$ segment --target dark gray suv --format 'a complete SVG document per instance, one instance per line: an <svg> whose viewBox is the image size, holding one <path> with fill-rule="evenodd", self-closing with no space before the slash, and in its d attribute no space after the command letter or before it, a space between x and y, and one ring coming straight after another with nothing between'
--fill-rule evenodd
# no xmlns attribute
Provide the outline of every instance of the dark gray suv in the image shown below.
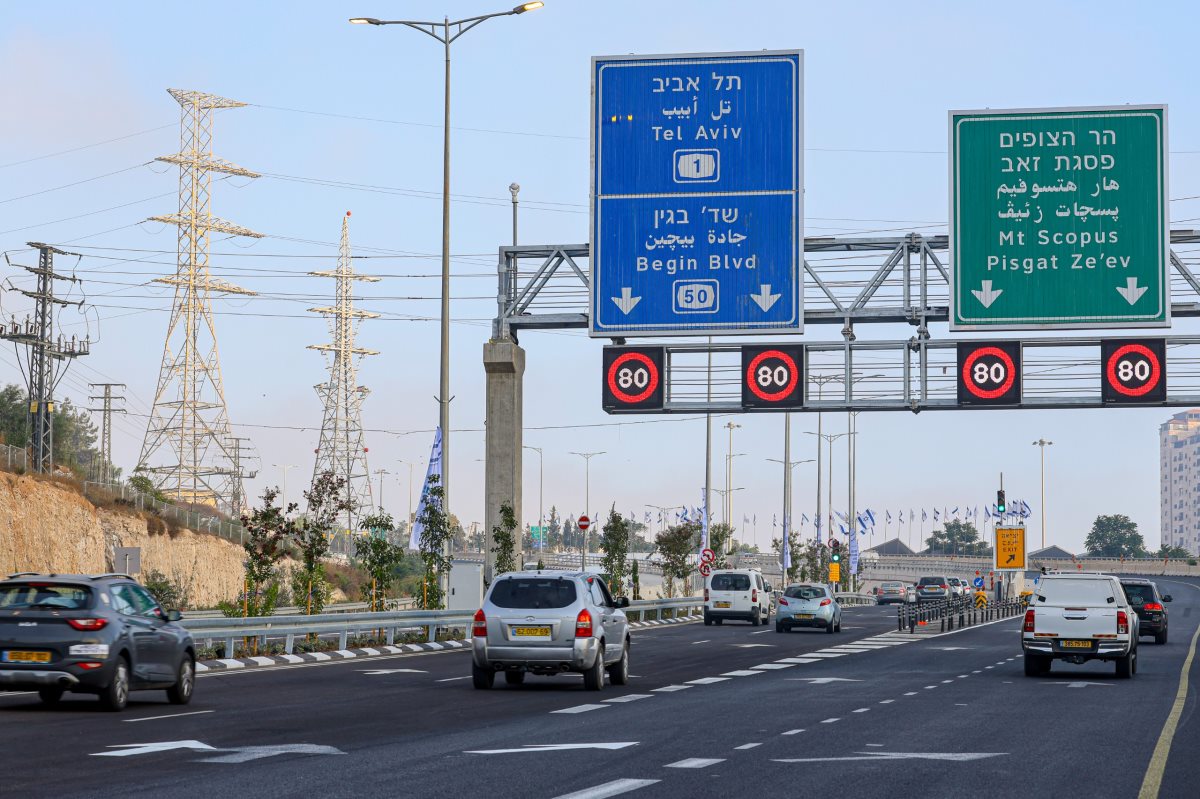
<svg viewBox="0 0 1200 799"><path fill-rule="evenodd" d="M181 618L178 610L164 610L148 590L126 575L50 575L20 573L0 581L0 690L36 690L44 704L56 704L66 691L97 694L107 710L123 710L131 690L165 689L172 704L187 704L192 697L195 679L195 648L190 632L174 622Z"/></svg>

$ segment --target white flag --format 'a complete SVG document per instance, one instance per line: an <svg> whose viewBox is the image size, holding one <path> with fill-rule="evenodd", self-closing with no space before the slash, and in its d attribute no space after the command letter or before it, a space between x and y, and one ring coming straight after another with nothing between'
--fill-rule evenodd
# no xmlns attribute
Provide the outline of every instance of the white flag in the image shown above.
<svg viewBox="0 0 1200 799"><path fill-rule="evenodd" d="M415 517L412 525L409 545L410 549L420 549L421 534L423 530L423 525L420 521L424 514L431 486L430 477L437 476L440 480L442 469L442 432L440 426L436 430L426 475Z"/></svg>

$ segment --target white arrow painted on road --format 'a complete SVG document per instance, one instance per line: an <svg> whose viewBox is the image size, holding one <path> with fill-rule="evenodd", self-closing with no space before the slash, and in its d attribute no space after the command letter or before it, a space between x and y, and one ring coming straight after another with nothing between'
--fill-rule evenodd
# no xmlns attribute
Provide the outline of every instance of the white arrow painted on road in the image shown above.
<svg viewBox="0 0 1200 799"><path fill-rule="evenodd" d="M329 755L345 755L343 751L331 746L307 744L291 744L289 745L261 746L254 746L231 748L226 748L215 750L229 753L213 757L202 758L199 762L210 763L241 763L274 756L288 754Z"/></svg>
<svg viewBox="0 0 1200 799"><path fill-rule="evenodd" d="M781 294L771 294L771 284L760 284L760 294L750 294L751 299L765 312L769 310L781 296Z"/></svg>
<svg viewBox="0 0 1200 799"><path fill-rule="evenodd" d="M1081 689L1090 686L1100 686L1111 687L1111 683L1102 683L1082 681L1055 681L1043 683L1043 685L1065 685L1069 688Z"/></svg>
<svg viewBox="0 0 1200 799"><path fill-rule="evenodd" d="M399 673L427 673L426 671L422 670L403 668L398 669L387 669L365 670L360 670L360 672L369 675L383 675Z"/></svg>
<svg viewBox="0 0 1200 799"><path fill-rule="evenodd" d="M97 753L92 753L93 756L103 756L120 757L181 749L202 751L215 749L213 747L195 740L185 740L181 741L137 744L112 745L109 747L121 750Z"/></svg>
<svg viewBox="0 0 1200 799"><path fill-rule="evenodd" d="M982 290L972 290L972 295L973 293L986 309L1003 293L1003 290L992 290L992 281L988 280L984 280L981 284Z"/></svg>
<svg viewBox="0 0 1200 799"><path fill-rule="evenodd" d="M873 760L898 760L911 759L960 762L978 760L1005 755L1009 753L906 753L860 752L858 756L780 759L774 759L774 762L797 763L850 761Z"/></svg>
<svg viewBox="0 0 1200 799"><path fill-rule="evenodd" d="M640 301L641 297L636 297L632 296L632 289L624 286L621 290L621 296L611 298L621 311L627 315L633 310Z"/></svg>
<svg viewBox="0 0 1200 799"><path fill-rule="evenodd" d="M863 680L855 679L831 677L810 677L808 678L790 678L791 681L807 681L813 684L825 684L837 682L858 682Z"/></svg>
<svg viewBox="0 0 1200 799"><path fill-rule="evenodd" d="M616 750L638 745L638 742L612 742L610 743L587 743L565 744L531 745L525 745L520 748L514 748L487 750L465 750L465 753L476 754L496 754L565 751L589 749Z"/></svg>
<svg viewBox="0 0 1200 799"><path fill-rule="evenodd" d="M1138 278L1134 277L1127 278L1125 287L1117 287L1116 289L1126 300L1131 305L1135 304L1148 289L1148 287L1137 287Z"/></svg>

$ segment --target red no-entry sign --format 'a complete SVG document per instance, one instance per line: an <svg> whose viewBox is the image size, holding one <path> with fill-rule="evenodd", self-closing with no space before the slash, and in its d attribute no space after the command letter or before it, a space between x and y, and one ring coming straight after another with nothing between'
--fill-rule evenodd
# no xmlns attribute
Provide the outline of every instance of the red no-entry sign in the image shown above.
<svg viewBox="0 0 1200 799"><path fill-rule="evenodd" d="M578 528L585 531L590 527L590 521L589 517L585 515L581 515L578 520L577 523Z"/></svg>

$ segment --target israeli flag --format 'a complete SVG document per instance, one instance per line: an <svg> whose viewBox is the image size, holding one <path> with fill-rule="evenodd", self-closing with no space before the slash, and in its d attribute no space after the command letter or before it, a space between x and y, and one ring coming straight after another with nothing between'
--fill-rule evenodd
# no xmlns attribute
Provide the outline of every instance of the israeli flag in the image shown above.
<svg viewBox="0 0 1200 799"><path fill-rule="evenodd" d="M956 506L949 515L951 515L956 519L958 519L960 514L960 510L958 506Z"/></svg>
<svg viewBox="0 0 1200 799"><path fill-rule="evenodd" d="M991 512L986 505L984 508L984 516L985 520L990 520L992 516Z"/></svg>
<svg viewBox="0 0 1200 799"><path fill-rule="evenodd" d="M865 512L870 522L870 526L875 526L876 522L875 516L873 512L870 508L867 508Z"/></svg>
<svg viewBox="0 0 1200 799"><path fill-rule="evenodd" d="M940 517L939 518L939 513L938 509L934 508L933 511L933 520L934 522L938 522Z"/></svg>
<svg viewBox="0 0 1200 799"><path fill-rule="evenodd" d="M847 514L840 511L835 511L835 515L843 522L848 522L848 518Z"/></svg>
<svg viewBox="0 0 1200 799"><path fill-rule="evenodd" d="M686 524L690 522L688 510L687 506L683 506L682 511L680 517L681 522Z"/></svg>
<svg viewBox="0 0 1200 799"><path fill-rule="evenodd" d="M427 472L410 535L409 548L416 550L420 549L421 536L423 532L423 525L421 521L424 515L429 497L429 492L432 487L431 478L436 476L440 482L442 470L442 433L440 425L435 431Z"/></svg>
<svg viewBox="0 0 1200 799"><path fill-rule="evenodd" d="M782 556L785 581L787 570L791 568L790 540L789 533L789 518L785 513L782 542Z"/></svg>
<svg viewBox="0 0 1200 799"><path fill-rule="evenodd" d="M921 517L921 521L924 522L928 520L928 516L924 508L922 510Z"/></svg>
<svg viewBox="0 0 1200 799"><path fill-rule="evenodd" d="M893 520L893 517L890 510L885 510L885 525L890 525Z"/></svg>
<svg viewBox="0 0 1200 799"><path fill-rule="evenodd" d="M646 511L644 514L644 524L650 524L652 519L650 511Z"/></svg>
<svg viewBox="0 0 1200 799"><path fill-rule="evenodd" d="M904 521L903 510L899 510L898 513L898 524L902 524L906 523Z"/></svg>
<svg viewBox="0 0 1200 799"><path fill-rule="evenodd" d="M1027 518L1032 514L1031 509L1027 502L1022 501L1022 508L1023 512L1022 515Z"/></svg>
<svg viewBox="0 0 1200 799"><path fill-rule="evenodd" d="M847 537L847 531L844 525L839 524L839 528L841 533L843 537Z"/></svg>
<svg viewBox="0 0 1200 799"><path fill-rule="evenodd" d="M802 514L801 520L802 522L802 526L808 524L810 520L807 514Z"/></svg>
<svg viewBox="0 0 1200 799"><path fill-rule="evenodd" d="M778 515L773 513L773 517L772 526L774 528L778 527Z"/></svg>

